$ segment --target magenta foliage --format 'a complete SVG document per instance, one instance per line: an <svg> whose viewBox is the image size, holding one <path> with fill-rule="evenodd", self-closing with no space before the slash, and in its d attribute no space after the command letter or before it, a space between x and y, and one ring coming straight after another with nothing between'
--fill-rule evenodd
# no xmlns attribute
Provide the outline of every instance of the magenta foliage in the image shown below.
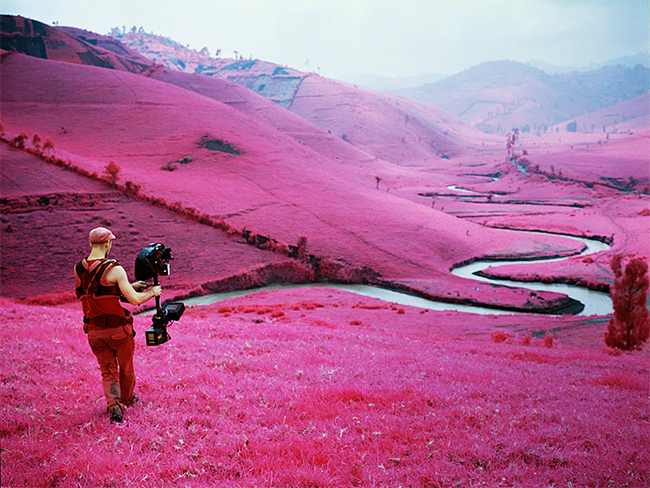
<svg viewBox="0 0 650 488"><path fill-rule="evenodd" d="M378 308L377 301L326 297L332 291L302 292L298 299L281 291L274 294L275 303L248 296L203 309L191 307L170 330L174 340L157 348L143 346L141 330L150 325L150 317L136 317L136 370L141 401L127 412L125 424L111 427L106 416L98 368L85 340L78 308L29 306L2 300L0 336L2 411L2 486L94 487L99 486L275 486L286 487L413 486L646 486L649 481L647 359L639 353L623 356L563 347L524 346L511 342L494 343L489 333L458 339L456 328L437 327L435 335L395 328L393 324L446 323L448 314L420 313L414 308Z"/></svg>
<svg viewBox="0 0 650 488"><path fill-rule="evenodd" d="M623 271L625 257L619 254L612 259L611 265L615 276L614 285L612 289L612 297L614 309L614 317L610 319L607 331L605 335L605 341L608 346L626 350L641 349L648 338L650 331L650 314L647 307L648 287L649 289L648 266L645 260L639 257L628 259Z"/></svg>

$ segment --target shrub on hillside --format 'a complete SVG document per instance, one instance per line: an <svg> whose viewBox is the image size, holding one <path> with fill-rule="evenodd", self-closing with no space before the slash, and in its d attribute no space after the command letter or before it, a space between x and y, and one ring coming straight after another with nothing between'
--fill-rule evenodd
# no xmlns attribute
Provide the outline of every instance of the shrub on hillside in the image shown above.
<svg viewBox="0 0 650 488"><path fill-rule="evenodd" d="M611 260L611 266L615 276L614 282L611 292L614 310L614 317L610 318L607 330L605 334L605 342L610 347L626 350L640 350L648 338L650 331L650 314L646 305L649 286L648 271L648 266L645 260L639 257L629 259L624 264L625 256L618 254Z"/></svg>
<svg viewBox="0 0 650 488"><path fill-rule="evenodd" d="M497 330L493 332L492 331L491 338L494 343L511 342L512 334L502 330Z"/></svg>
<svg viewBox="0 0 650 488"><path fill-rule="evenodd" d="M209 135L204 135L201 139L197 144L197 147L209 149L207 150L211 151L215 151L227 153L236 155L240 155L241 151L237 148L229 143L223 140L216 138L214 138Z"/></svg>
<svg viewBox="0 0 650 488"><path fill-rule="evenodd" d="M162 170L171 172L176 170L177 168L174 161L170 160L167 163L159 168Z"/></svg>
<svg viewBox="0 0 650 488"><path fill-rule="evenodd" d="M140 191L140 185L127 180L125 183L125 192L127 195L134 196L134 197L138 195Z"/></svg>
<svg viewBox="0 0 650 488"><path fill-rule="evenodd" d="M300 236L298 240L297 247L297 258L302 261L306 260L307 254L307 250L306 252L307 244L307 237L303 236Z"/></svg>
<svg viewBox="0 0 650 488"><path fill-rule="evenodd" d="M43 142L43 151L46 153L48 153L54 150L54 144L52 140L48 137L45 140L44 144Z"/></svg>
<svg viewBox="0 0 650 488"><path fill-rule="evenodd" d="M551 348L555 345L554 336L549 332L548 331L544 337L544 346L548 348Z"/></svg>
<svg viewBox="0 0 650 488"><path fill-rule="evenodd" d="M21 133L13 139L13 145L17 148L22 150L25 149L25 141L28 137L25 133Z"/></svg>
<svg viewBox="0 0 650 488"><path fill-rule="evenodd" d="M39 150L40 148L41 139L39 134L37 133L36 132L33 136L32 140L32 144L34 148L34 149Z"/></svg>
<svg viewBox="0 0 650 488"><path fill-rule="evenodd" d="M112 185L113 189L116 189L117 182L119 178L119 173L121 169L115 162L111 160L104 169L104 173L108 182Z"/></svg>

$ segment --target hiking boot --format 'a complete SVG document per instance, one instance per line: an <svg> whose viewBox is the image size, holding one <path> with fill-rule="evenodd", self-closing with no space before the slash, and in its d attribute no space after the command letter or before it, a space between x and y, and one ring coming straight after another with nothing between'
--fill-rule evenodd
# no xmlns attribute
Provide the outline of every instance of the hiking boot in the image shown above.
<svg viewBox="0 0 650 488"><path fill-rule="evenodd" d="M111 423L122 423L123 419L123 413L122 409L120 405L116 405L109 408L110 420Z"/></svg>
<svg viewBox="0 0 650 488"><path fill-rule="evenodd" d="M134 405L139 401L139 397L134 392L133 397L129 405L129 406L133 406Z"/></svg>

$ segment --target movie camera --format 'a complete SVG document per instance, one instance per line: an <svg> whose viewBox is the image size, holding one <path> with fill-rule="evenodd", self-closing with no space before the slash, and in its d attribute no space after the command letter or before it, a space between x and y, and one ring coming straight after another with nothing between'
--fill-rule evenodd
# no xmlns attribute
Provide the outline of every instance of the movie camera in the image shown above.
<svg viewBox="0 0 650 488"><path fill-rule="evenodd" d="M158 285L158 276L168 276L170 272L170 268L169 261L173 260L171 249L160 243L152 243L140 251L135 262L135 276L137 280L147 281L153 277L153 287ZM167 331L167 327L173 322L180 319L185 309L183 302L164 302L161 307L160 301L160 297L156 297L156 312L153 318L152 327L146 331L146 344L149 346L155 346L163 344L171 339Z"/></svg>

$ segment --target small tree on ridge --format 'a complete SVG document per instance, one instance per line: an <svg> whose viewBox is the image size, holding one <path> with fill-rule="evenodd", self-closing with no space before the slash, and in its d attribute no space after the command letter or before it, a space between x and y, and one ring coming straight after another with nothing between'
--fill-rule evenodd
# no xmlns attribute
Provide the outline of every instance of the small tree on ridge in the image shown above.
<svg viewBox="0 0 650 488"><path fill-rule="evenodd" d="M52 140L48 137L47 137L43 145L43 150L45 153L49 153L53 152L54 148L54 144Z"/></svg>
<svg viewBox="0 0 650 488"><path fill-rule="evenodd" d="M40 149L41 139L39 134L37 133L36 132L33 136L32 140L32 144L34 148L34 149L38 150Z"/></svg>
<svg viewBox="0 0 650 488"><path fill-rule="evenodd" d="M614 310L614 317L610 319L605 336L605 341L608 346L625 350L641 350L650 333L650 313L646 305L649 286L648 265L644 259L639 257L629 259L623 271L624 255L618 254L611 260L611 266L615 276L614 284L611 292Z"/></svg>
<svg viewBox="0 0 650 488"><path fill-rule="evenodd" d="M118 180L121 167L115 163L112 159L105 167L104 172L106 174L108 182L113 186L113 189L116 189L117 180Z"/></svg>

